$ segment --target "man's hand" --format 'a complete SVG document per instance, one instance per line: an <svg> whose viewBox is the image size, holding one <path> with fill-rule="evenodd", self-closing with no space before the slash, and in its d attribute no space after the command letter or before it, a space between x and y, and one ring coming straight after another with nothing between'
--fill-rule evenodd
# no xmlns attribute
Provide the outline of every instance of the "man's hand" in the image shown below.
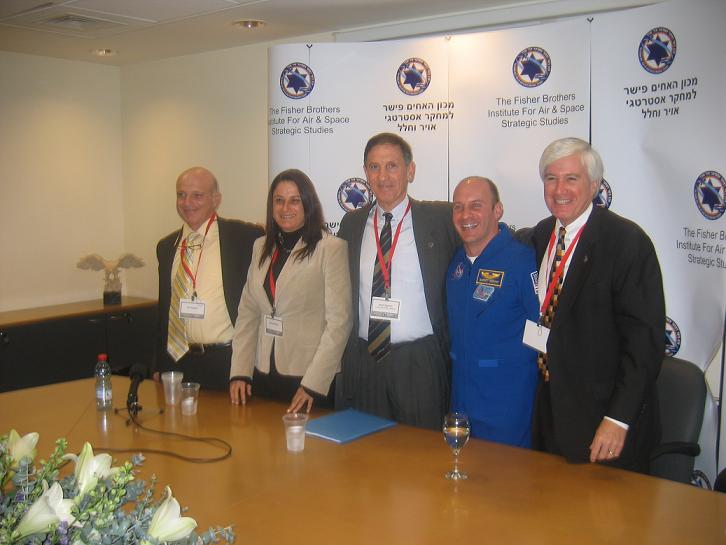
<svg viewBox="0 0 726 545"><path fill-rule="evenodd" d="M625 441L627 430L615 423L607 419L603 419L597 429L593 440L590 446L590 462L607 461L611 461L617 459L621 454Z"/></svg>

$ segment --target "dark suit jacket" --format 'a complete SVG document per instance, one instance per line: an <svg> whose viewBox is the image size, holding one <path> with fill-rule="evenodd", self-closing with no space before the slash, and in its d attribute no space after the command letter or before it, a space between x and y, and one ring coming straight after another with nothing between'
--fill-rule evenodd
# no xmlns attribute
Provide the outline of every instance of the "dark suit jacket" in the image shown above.
<svg viewBox="0 0 726 545"><path fill-rule="evenodd" d="M571 461L586 462L589 458L589 447L597 427L606 415L630 425L621 459L614 464L626 467L642 467L660 434L654 386L664 355L665 306L660 268L653 244L639 226L609 211L595 207L583 231L572 257L559 300L547 344L551 399L556 441L562 453ZM551 217L537 224L532 234L538 264L543 259L556 219Z"/></svg>
<svg viewBox="0 0 726 545"><path fill-rule="evenodd" d="M448 335L445 296L445 278L447 269L458 242L451 218L452 211L450 203L427 201L419 201L411 198L411 216L419 261L422 273L426 302L433 330L442 348L444 354L448 354ZM360 251L365 227L372 204L347 213L342 220L338 235L348 242L354 324L345 354L356 354L359 324Z"/></svg>
<svg viewBox="0 0 726 545"><path fill-rule="evenodd" d="M251 258L254 241L265 233L259 225L240 221L218 218L220 251L224 293L227 308L232 324L236 322L240 297L246 280ZM164 238L157 244L157 252L159 276L158 321L158 328L155 365L155 370L159 370L169 358L166 351L168 331L168 317L171 295L171 270L175 253L180 242L181 228Z"/></svg>

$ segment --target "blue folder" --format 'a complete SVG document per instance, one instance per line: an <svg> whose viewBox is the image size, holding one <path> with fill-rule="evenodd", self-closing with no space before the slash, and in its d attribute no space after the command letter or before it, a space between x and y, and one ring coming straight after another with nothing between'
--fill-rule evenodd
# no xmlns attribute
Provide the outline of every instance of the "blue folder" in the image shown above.
<svg viewBox="0 0 726 545"><path fill-rule="evenodd" d="M372 433L395 426L396 422L352 409L332 413L309 421L306 428L306 435L318 437L332 441L339 444L343 444Z"/></svg>

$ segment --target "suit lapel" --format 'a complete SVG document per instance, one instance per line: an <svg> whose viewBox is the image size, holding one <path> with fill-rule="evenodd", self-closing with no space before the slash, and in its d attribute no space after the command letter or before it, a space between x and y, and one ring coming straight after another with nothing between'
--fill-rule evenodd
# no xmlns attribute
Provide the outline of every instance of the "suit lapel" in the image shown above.
<svg viewBox="0 0 726 545"><path fill-rule="evenodd" d="M554 320L556 322L566 319L569 314L569 310L576 300L589 273L592 261L591 256L599 237L600 227L601 210L595 207L590 215L571 258L564 284L557 307Z"/></svg>
<svg viewBox="0 0 726 545"><path fill-rule="evenodd" d="M161 274L165 282L168 284L171 292L171 278L174 256L182 236L182 229L174 233L174 237L170 239L168 244L162 246L163 255L161 257L160 261L163 265L163 270Z"/></svg>
<svg viewBox="0 0 726 545"><path fill-rule="evenodd" d="M219 236L220 256L223 287L227 307L229 315L233 317L236 306L230 284L226 279L234 278L233 259L228 258L228 256L233 256L234 248L231 247L230 240L228 236L225 220L218 217L217 219Z"/></svg>
<svg viewBox="0 0 726 545"><path fill-rule="evenodd" d="M360 259L362 242L367 221L371 210L375 203L371 203L364 207L365 212L360 214L356 219L352 226L351 240L352 244L348 247L352 257L351 261L354 265L351 269L351 282L356 296L354 300L357 302L360 279Z"/></svg>
<svg viewBox="0 0 726 545"><path fill-rule="evenodd" d="M432 301L437 300L434 292L438 281L432 277L437 271L436 263L431 261L433 255L429 250L434 247L434 238L432 235L430 225L422 211L419 202L413 198L409 197L411 204L411 218L415 241L424 287L424 293L430 318L433 325L434 321L433 316L435 315L430 307Z"/></svg>

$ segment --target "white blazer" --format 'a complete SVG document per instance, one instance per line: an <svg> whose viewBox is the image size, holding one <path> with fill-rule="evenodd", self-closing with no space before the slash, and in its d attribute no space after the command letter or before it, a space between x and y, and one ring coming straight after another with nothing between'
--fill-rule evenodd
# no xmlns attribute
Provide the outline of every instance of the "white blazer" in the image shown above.
<svg viewBox="0 0 726 545"><path fill-rule="evenodd" d="M264 317L271 315L272 307L263 286L271 261L269 257L259 266L259 261L265 238L260 238L255 241L246 283L241 296L233 341L233 350L230 377L241 376L252 377L254 367L265 373L270 372L270 358L274 340L276 368L281 375L302 376L301 385L323 395L327 394L334 376L340 369L341 357L352 326L351 291L348 262L347 242L324 232L312 255L299 261L294 253L305 245L300 238L286 262L276 282L276 316L283 321L283 336L276 337L266 334Z"/></svg>

